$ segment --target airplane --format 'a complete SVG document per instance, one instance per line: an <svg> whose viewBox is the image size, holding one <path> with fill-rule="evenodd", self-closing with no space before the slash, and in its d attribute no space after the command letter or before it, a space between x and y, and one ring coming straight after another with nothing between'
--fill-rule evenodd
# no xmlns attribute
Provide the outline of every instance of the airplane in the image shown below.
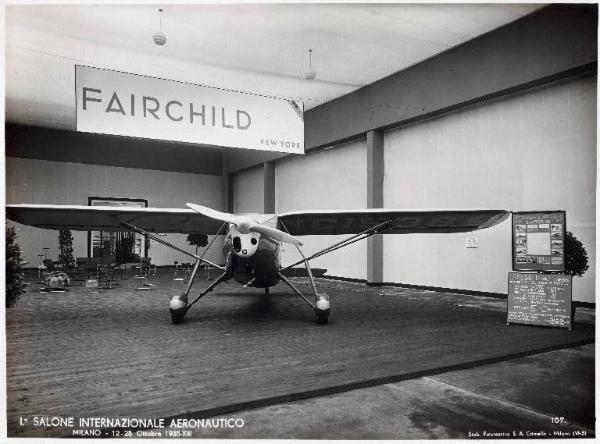
<svg viewBox="0 0 600 444"><path fill-rule="evenodd" d="M183 293L171 297L169 307L172 323L179 324L193 305L223 282L233 279L245 287L263 288L267 295L270 288L283 281L313 309L318 323L327 325L331 309L328 295L318 292L309 262L316 258L377 234L446 233L467 232L491 227L505 220L511 212L504 210L405 210L380 209L300 211L277 214L231 214L188 202L186 209L162 208L142 208L99 206L20 204L6 206L7 218L15 222L40 228L88 231L133 231L193 258L196 262ZM188 252L158 236L159 233L205 233L211 235L225 235L223 249L226 260L224 266L216 264L199 255ZM302 241L297 237L307 235L351 235L306 257L301 249ZM190 303L188 297L201 263L221 270L221 274ZM303 264L310 283L313 301L301 292L285 275L286 271ZM280 262L280 247L282 243L294 245L302 259L283 267Z"/></svg>

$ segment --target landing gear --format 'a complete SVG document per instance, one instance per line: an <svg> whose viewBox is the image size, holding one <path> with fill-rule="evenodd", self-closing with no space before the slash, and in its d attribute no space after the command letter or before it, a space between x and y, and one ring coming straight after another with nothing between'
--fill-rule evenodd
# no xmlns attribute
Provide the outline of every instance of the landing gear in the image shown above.
<svg viewBox="0 0 600 444"><path fill-rule="evenodd" d="M271 295L270 294L270 291L268 287L264 289L266 297L267 296Z"/></svg>
<svg viewBox="0 0 600 444"><path fill-rule="evenodd" d="M188 309L188 301L186 292L181 294L170 299L169 306L172 322L174 324L178 324L183 322L186 313Z"/></svg>
<svg viewBox="0 0 600 444"><path fill-rule="evenodd" d="M127 222L120 220L119 223L124 227L142 235L150 239L196 259L192 272L187 281L187 286L183 293L172 297L169 304L170 313L173 324L178 324L183 322L186 313L198 300L211 291L219 284L231 278L230 256L228 256L225 267L217 265L208 260L196 255L189 253L175 245L153 234ZM222 275L220 276L194 300L188 304L188 296L194 280L202 263L206 264L223 271ZM214 240L219 235L226 224L223 224L216 234ZM207 249L212 245L212 241Z"/></svg>
<svg viewBox="0 0 600 444"><path fill-rule="evenodd" d="M325 294L318 294L318 297L315 303L314 310L317 318L317 322L323 325L327 324L330 312L330 306L328 296Z"/></svg>
<svg viewBox="0 0 600 444"><path fill-rule="evenodd" d="M328 309L326 312L315 309L316 316L317 318L317 322L322 325L324 325L328 324L329 313Z"/></svg>
<svg viewBox="0 0 600 444"><path fill-rule="evenodd" d="M173 324L177 324L182 323L187 312L195 303L221 283L230 279L231 276L229 271L227 270L214 281L204 290L190 303L188 305L188 295L191 289L195 277L199 269L201 261L197 260L184 292L181 294L172 298L169 303L169 307L172 321Z"/></svg>
<svg viewBox="0 0 600 444"><path fill-rule="evenodd" d="M324 325L328 323L330 312L330 304L328 295L324 293L318 293L313 278L308 261L305 261L305 264L315 298L315 302L311 303L282 273L278 273L280 279L284 282L308 304L314 311L318 323Z"/></svg>

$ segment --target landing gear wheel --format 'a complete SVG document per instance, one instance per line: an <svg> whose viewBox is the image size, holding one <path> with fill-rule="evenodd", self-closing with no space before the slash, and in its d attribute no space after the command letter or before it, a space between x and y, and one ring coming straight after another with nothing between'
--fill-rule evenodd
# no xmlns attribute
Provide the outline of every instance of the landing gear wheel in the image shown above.
<svg viewBox="0 0 600 444"><path fill-rule="evenodd" d="M330 310L329 309L325 310L315 309L315 313L317 318L317 322L322 325L328 324L328 320L330 312Z"/></svg>
<svg viewBox="0 0 600 444"><path fill-rule="evenodd" d="M172 297L169 303L169 307L172 321L173 324L178 324L183 322L186 313L188 309L187 302L188 302L186 294L181 295Z"/></svg>
<svg viewBox="0 0 600 444"><path fill-rule="evenodd" d="M264 291L265 291L265 295L267 296L271 295L270 294L269 288L265 288Z"/></svg>
<svg viewBox="0 0 600 444"><path fill-rule="evenodd" d="M170 309L171 318L173 324L179 324L183 322L184 320L185 315L187 312L187 308L182 308L184 309L178 309L176 310Z"/></svg>
<svg viewBox="0 0 600 444"><path fill-rule="evenodd" d="M329 298L326 294L322 293L321 294L317 294L317 298L315 302L314 309L317 319L318 323L323 325L328 323L328 319L330 312L330 307Z"/></svg>

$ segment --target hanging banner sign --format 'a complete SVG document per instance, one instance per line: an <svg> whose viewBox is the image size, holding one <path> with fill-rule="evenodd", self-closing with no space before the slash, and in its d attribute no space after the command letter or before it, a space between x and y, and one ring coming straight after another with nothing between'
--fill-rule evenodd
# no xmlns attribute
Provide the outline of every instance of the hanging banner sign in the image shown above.
<svg viewBox="0 0 600 444"><path fill-rule="evenodd" d="M295 101L273 98L180 82L77 65L75 75L77 131L183 142L208 145L300 154L304 153L304 137L303 104Z"/></svg>

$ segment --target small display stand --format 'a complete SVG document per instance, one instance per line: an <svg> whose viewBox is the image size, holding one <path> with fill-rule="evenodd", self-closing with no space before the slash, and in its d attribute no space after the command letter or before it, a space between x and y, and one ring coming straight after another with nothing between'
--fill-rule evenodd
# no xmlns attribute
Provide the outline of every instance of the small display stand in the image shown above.
<svg viewBox="0 0 600 444"><path fill-rule="evenodd" d="M152 286L148 283L148 279L147 275L143 274L139 275L135 275L134 278L138 283L139 286L135 289L138 290L150 290Z"/></svg>
<svg viewBox="0 0 600 444"><path fill-rule="evenodd" d="M189 279L192 269L191 264L185 263L180 264L177 262L175 262L174 276L173 280L177 281L181 281L187 283Z"/></svg>
<svg viewBox="0 0 600 444"><path fill-rule="evenodd" d="M85 281L85 285L89 294L96 294L100 293L98 279L88 279Z"/></svg>
<svg viewBox="0 0 600 444"><path fill-rule="evenodd" d="M132 267L134 274L133 279L138 282L138 286L135 290L150 290L154 285L149 283L148 281L149 267L149 263L144 264L144 259L140 257L140 262L138 266Z"/></svg>
<svg viewBox="0 0 600 444"><path fill-rule="evenodd" d="M39 254L38 256L40 259L40 264L38 267L38 278L41 280L43 276L43 272L46 270L46 266L44 265L43 260L45 259L45 255L43 254Z"/></svg>

